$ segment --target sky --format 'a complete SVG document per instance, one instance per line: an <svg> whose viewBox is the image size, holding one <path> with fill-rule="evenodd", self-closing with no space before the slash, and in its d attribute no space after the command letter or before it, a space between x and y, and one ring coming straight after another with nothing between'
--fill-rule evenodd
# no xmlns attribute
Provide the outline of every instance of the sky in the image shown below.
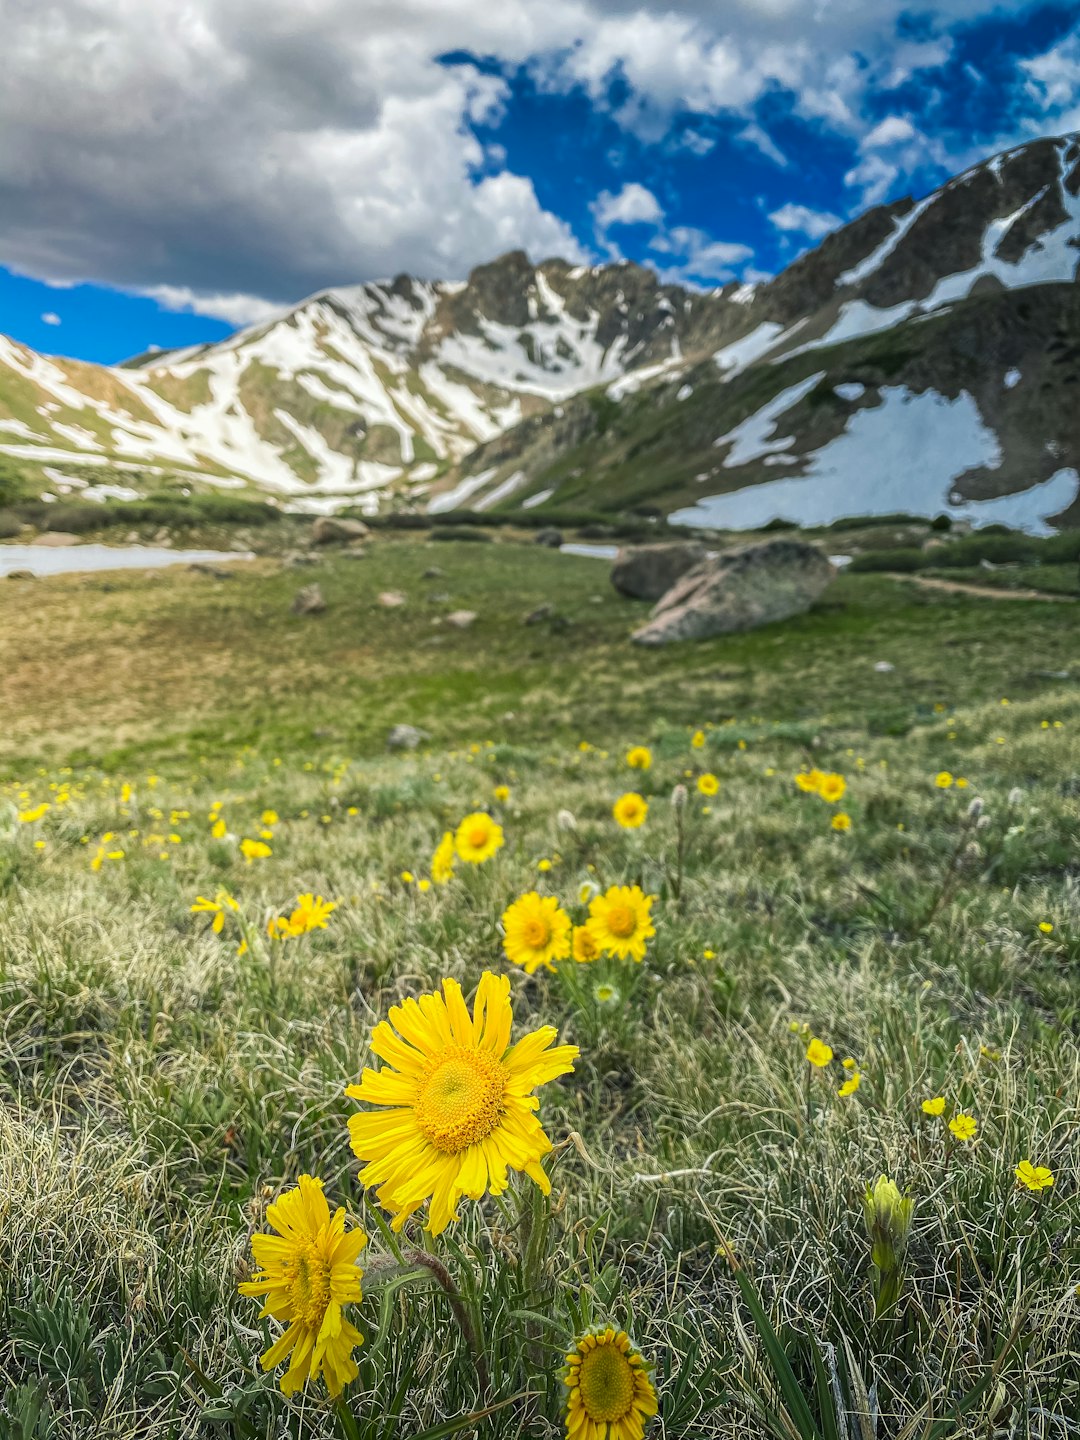
<svg viewBox="0 0 1080 1440"><path fill-rule="evenodd" d="M43 351L113 364L148 349L219 339L328 287L408 274L450 280L510 249L580 261L635 260L674 282L702 286L766 277L869 206L928 190L976 161L1023 140L1080 129L1080 5L948 0L917 8L888 0L383 0L0 0L5 75L0 90L0 331Z"/></svg>

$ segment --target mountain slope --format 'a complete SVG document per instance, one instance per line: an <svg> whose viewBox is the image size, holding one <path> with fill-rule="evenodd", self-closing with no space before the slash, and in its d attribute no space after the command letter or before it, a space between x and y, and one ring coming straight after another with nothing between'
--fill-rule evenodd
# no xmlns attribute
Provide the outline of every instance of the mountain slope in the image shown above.
<svg viewBox="0 0 1080 1440"><path fill-rule="evenodd" d="M465 284L429 283L410 278L327 291L269 322L215 344L105 368L43 357L0 336L0 491L12 466L31 493L121 498L172 486L267 493L294 510L331 510L346 504L506 509L651 507L691 523L738 529L780 516L809 522L876 510L959 513L1044 529L1048 521L1078 523L1080 332L1076 276L1080 253L1080 143L1067 138L1036 141L974 167L925 198L878 207L834 233L768 283L699 293L661 284L651 271L629 264L589 268L552 259L534 267L520 251L475 269Z"/></svg>

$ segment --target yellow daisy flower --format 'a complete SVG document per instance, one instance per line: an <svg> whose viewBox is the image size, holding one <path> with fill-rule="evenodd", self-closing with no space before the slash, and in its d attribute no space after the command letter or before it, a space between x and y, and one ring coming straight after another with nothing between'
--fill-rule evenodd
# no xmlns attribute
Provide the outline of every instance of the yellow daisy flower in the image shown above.
<svg viewBox="0 0 1080 1440"><path fill-rule="evenodd" d="M224 928L226 916L226 910L237 911L238 907L237 902L224 891L219 891L214 899L210 899L201 895L197 896L196 902L190 907L190 913L196 914L201 913L211 914L213 918L211 928L215 934L220 934Z"/></svg>
<svg viewBox="0 0 1080 1440"><path fill-rule="evenodd" d="M935 781L937 788L944 789L950 788L954 783L952 774L947 771L942 771L937 774Z"/></svg>
<svg viewBox="0 0 1080 1440"><path fill-rule="evenodd" d="M836 831L841 832L845 832L849 830L851 826L851 818L846 812L837 812L831 818L831 827Z"/></svg>
<svg viewBox="0 0 1080 1440"><path fill-rule="evenodd" d="M508 801L510 797L510 790L508 786L503 784L494 787L493 794L494 798L500 803L504 803Z"/></svg>
<svg viewBox="0 0 1080 1440"><path fill-rule="evenodd" d="M649 911L655 897L645 895L639 886L611 886L604 895L595 897L590 904L587 926L599 950L621 959L631 958L639 962L644 958L647 940L656 934Z"/></svg>
<svg viewBox="0 0 1080 1440"><path fill-rule="evenodd" d="M331 1217L321 1180L302 1174L297 1186L268 1207L267 1220L279 1235L253 1235L252 1252L259 1268L253 1279L238 1286L240 1294L264 1299L261 1314L288 1323L288 1328L261 1357L261 1366L268 1371L290 1356L289 1368L279 1382L283 1393L289 1396L322 1373L332 1397L359 1374L351 1353L364 1337L342 1314L342 1306L361 1301L361 1270L356 1262L367 1236L360 1230L345 1231L345 1211L340 1206Z"/></svg>
<svg viewBox="0 0 1080 1440"><path fill-rule="evenodd" d="M593 933L587 924L573 927L571 942L571 952L574 960L579 964L590 963L600 957L601 951Z"/></svg>
<svg viewBox="0 0 1080 1440"><path fill-rule="evenodd" d="M453 832L447 831L443 836L433 855L431 864L432 878L437 885L447 884L453 877L455 852Z"/></svg>
<svg viewBox="0 0 1080 1440"><path fill-rule="evenodd" d="M564 1382L568 1388L566 1431L568 1440L641 1440L646 1423L657 1413L657 1397L642 1356L634 1349L626 1332L609 1328L581 1336L567 1355Z"/></svg>
<svg viewBox="0 0 1080 1440"><path fill-rule="evenodd" d="M487 812L473 812L460 822L455 835L455 848L458 859L468 863L480 864L491 858L504 842L503 831Z"/></svg>
<svg viewBox="0 0 1080 1440"><path fill-rule="evenodd" d="M690 742L692 747L696 749L704 748L706 741L705 732L698 728L693 734Z"/></svg>
<svg viewBox="0 0 1080 1440"><path fill-rule="evenodd" d="M43 802L35 807L18 812L18 822L28 824L34 823L43 817L51 808L50 802Z"/></svg>
<svg viewBox="0 0 1080 1440"><path fill-rule="evenodd" d="M279 815L274 809L267 809L262 812L261 818L261 822L265 827L273 826L279 823Z"/></svg>
<svg viewBox="0 0 1080 1440"><path fill-rule="evenodd" d="M635 792L627 792L618 799L613 808L613 815L618 824L624 828L636 828L642 825L645 821L648 809L648 804L641 795Z"/></svg>
<svg viewBox="0 0 1080 1440"><path fill-rule="evenodd" d="M336 903L310 893L297 896L296 906L287 919L288 934L292 936L300 936L318 929L325 929L330 915L336 908Z"/></svg>
<svg viewBox="0 0 1080 1440"><path fill-rule="evenodd" d="M1045 1167L1037 1167L1027 1160L1023 1160L1016 1167L1014 1173L1018 1181L1031 1192L1037 1193L1054 1185L1054 1177L1052 1171Z"/></svg>
<svg viewBox="0 0 1080 1440"><path fill-rule="evenodd" d="M818 786L817 792L822 799L830 804L838 803L846 791L846 781L842 775L834 772L830 772L821 776Z"/></svg>
<svg viewBox="0 0 1080 1440"><path fill-rule="evenodd" d="M571 920L554 896L542 897L534 891L522 896L507 908L502 917L504 931L503 948L511 962L523 966L527 974L532 974L542 966L555 970L554 962L569 957Z"/></svg>
<svg viewBox="0 0 1080 1440"><path fill-rule="evenodd" d="M270 846L264 842L247 838L243 838L240 843L240 849L247 863L252 863L255 859L268 858L273 854Z"/></svg>
<svg viewBox="0 0 1080 1440"><path fill-rule="evenodd" d="M558 1034L553 1027L541 1027L510 1046L512 1015L509 978L483 973L470 1016L457 981L445 978L441 991L406 1000L372 1031L371 1050L386 1063L378 1072L365 1068L360 1083L346 1088L351 1097L382 1108L353 1115L349 1122L351 1147L362 1163L360 1183L378 1189L378 1200L393 1216L392 1227L399 1231L411 1215L429 1200L428 1231L437 1236L456 1218L459 1200L505 1192L509 1169L525 1172L548 1194L551 1186L539 1160L553 1148L536 1115L535 1088L571 1071L579 1050L573 1045L552 1046Z"/></svg>
<svg viewBox="0 0 1080 1440"><path fill-rule="evenodd" d="M971 1115L964 1113L960 1113L948 1122L948 1128L957 1140L967 1142L973 1139L978 1127L976 1119Z"/></svg>
<svg viewBox="0 0 1080 1440"><path fill-rule="evenodd" d="M806 1058L810 1064L818 1068L824 1068L832 1061L834 1052L831 1047L819 1039L813 1038L809 1043L806 1053Z"/></svg>
<svg viewBox="0 0 1080 1440"><path fill-rule="evenodd" d="M718 792L720 787L720 783L716 775L710 772L706 772L700 776L697 781L697 789L702 795L709 796L715 796Z"/></svg>
<svg viewBox="0 0 1080 1440"><path fill-rule="evenodd" d="M638 745L631 748L626 754L626 763L630 768L646 770L651 769L652 759L651 751L647 747Z"/></svg>
<svg viewBox="0 0 1080 1440"><path fill-rule="evenodd" d="M824 778L824 773L816 768L800 771L794 778L797 787L805 793L818 793L820 784Z"/></svg>

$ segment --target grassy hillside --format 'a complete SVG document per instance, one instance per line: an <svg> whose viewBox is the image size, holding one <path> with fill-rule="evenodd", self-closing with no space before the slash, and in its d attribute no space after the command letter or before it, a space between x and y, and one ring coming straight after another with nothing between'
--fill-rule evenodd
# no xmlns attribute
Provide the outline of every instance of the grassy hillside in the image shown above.
<svg viewBox="0 0 1080 1440"><path fill-rule="evenodd" d="M664 1437L864 1437L915 1437L1064 1436L1080 1405L1076 1139L1080 1085L1076 784L1080 695L1064 605L927 592L880 574L843 575L809 616L747 636L645 653L626 640L642 609L612 593L603 564L514 544L429 544L380 536L363 560L339 554L308 570L261 559L228 580L188 572L0 582L0 1008L0 1432L29 1440L76 1437L549 1436L561 1434L566 1346L592 1324L627 1328L651 1365ZM401 1000L457 978L469 1002L485 969L510 976L515 1038L546 1024L581 1051L572 1072L540 1089L551 1198L519 1174L505 1195L462 1202L459 1221L426 1241L416 1220L394 1237L348 1146L346 1086L370 1063L372 1029ZM267 1231L267 1205L308 1172L367 1234L362 1301L347 1312L363 1334L347 1424L318 1381L289 1400L257 1360L278 1331L235 1286L251 1275L251 1234ZM527 975L505 957L499 918L523 892L557 896L576 925L611 884L641 884L656 928L642 963L610 957ZM875 1278L862 1210L864 1189L885 1172L915 1201L896 1303L874 1319ZM471 811L490 809L506 840L491 859L430 884L436 843ZM308 891L336 902L324 930L272 941L266 925ZM730 1260L745 1268L786 1360L769 1353ZM413 755L387 755L385 732L398 721L422 726L432 737ZM809 766L846 778L835 805L793 782ZM329 604L323 616L291 616L293 593L317 579ZM631 789L649 802L643 826L621 829L611 806ZM1013 1173L1023 1159L1053 1172L1053 1186L1028 1191ZM192 905L226 892L220 934ZM649 746L651 768L628 768L630 746ZM833 1051L822 1068L807 1063L811 1038ZM444 617L466 607L480 618L459 632ZM549 601L556 617L527 627L522 617ZM947 1126L963 1114L978 1126L968 1141Z"/></svg>

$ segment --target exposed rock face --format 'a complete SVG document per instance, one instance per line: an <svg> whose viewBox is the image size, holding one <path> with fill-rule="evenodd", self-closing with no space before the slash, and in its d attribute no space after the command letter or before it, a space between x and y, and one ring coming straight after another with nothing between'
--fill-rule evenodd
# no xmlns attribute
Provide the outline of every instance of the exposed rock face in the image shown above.
<svg viewBox="0 0 1080 1440"><path fill-rule="evenodd" d="M301 589L294 598L291 609L296 615L309 615L321 613L327 609L327 603L319 585L314 583Z"/></svg>
<svg viewBox="0 0 1080 1440"><path fill-rule="evenodd" d="M312 541L316 546L338 542L350 543L366 539L370 536L370 529L363 522L345 517L331 516L319 516L312 524Z"/></svg>
<svg viewBox="0 0 1080 1440"><path fill-rule="evenodd" d="M656 601L666 594L680 577L705 560L707 552L705 546L696 542L672 542L620 548L612 567L611 581L617 591L628 597Z"/></svg>
<svg viewBox="0 0 1080 1440"><path fill-rule="evenodd" d="M654 608L650 622L632 635L636 643L651 646L748 630L807 611L835 576L834 568L820 551L805 542L784 538L731 550L705 561L680 579Z"/></svg>

